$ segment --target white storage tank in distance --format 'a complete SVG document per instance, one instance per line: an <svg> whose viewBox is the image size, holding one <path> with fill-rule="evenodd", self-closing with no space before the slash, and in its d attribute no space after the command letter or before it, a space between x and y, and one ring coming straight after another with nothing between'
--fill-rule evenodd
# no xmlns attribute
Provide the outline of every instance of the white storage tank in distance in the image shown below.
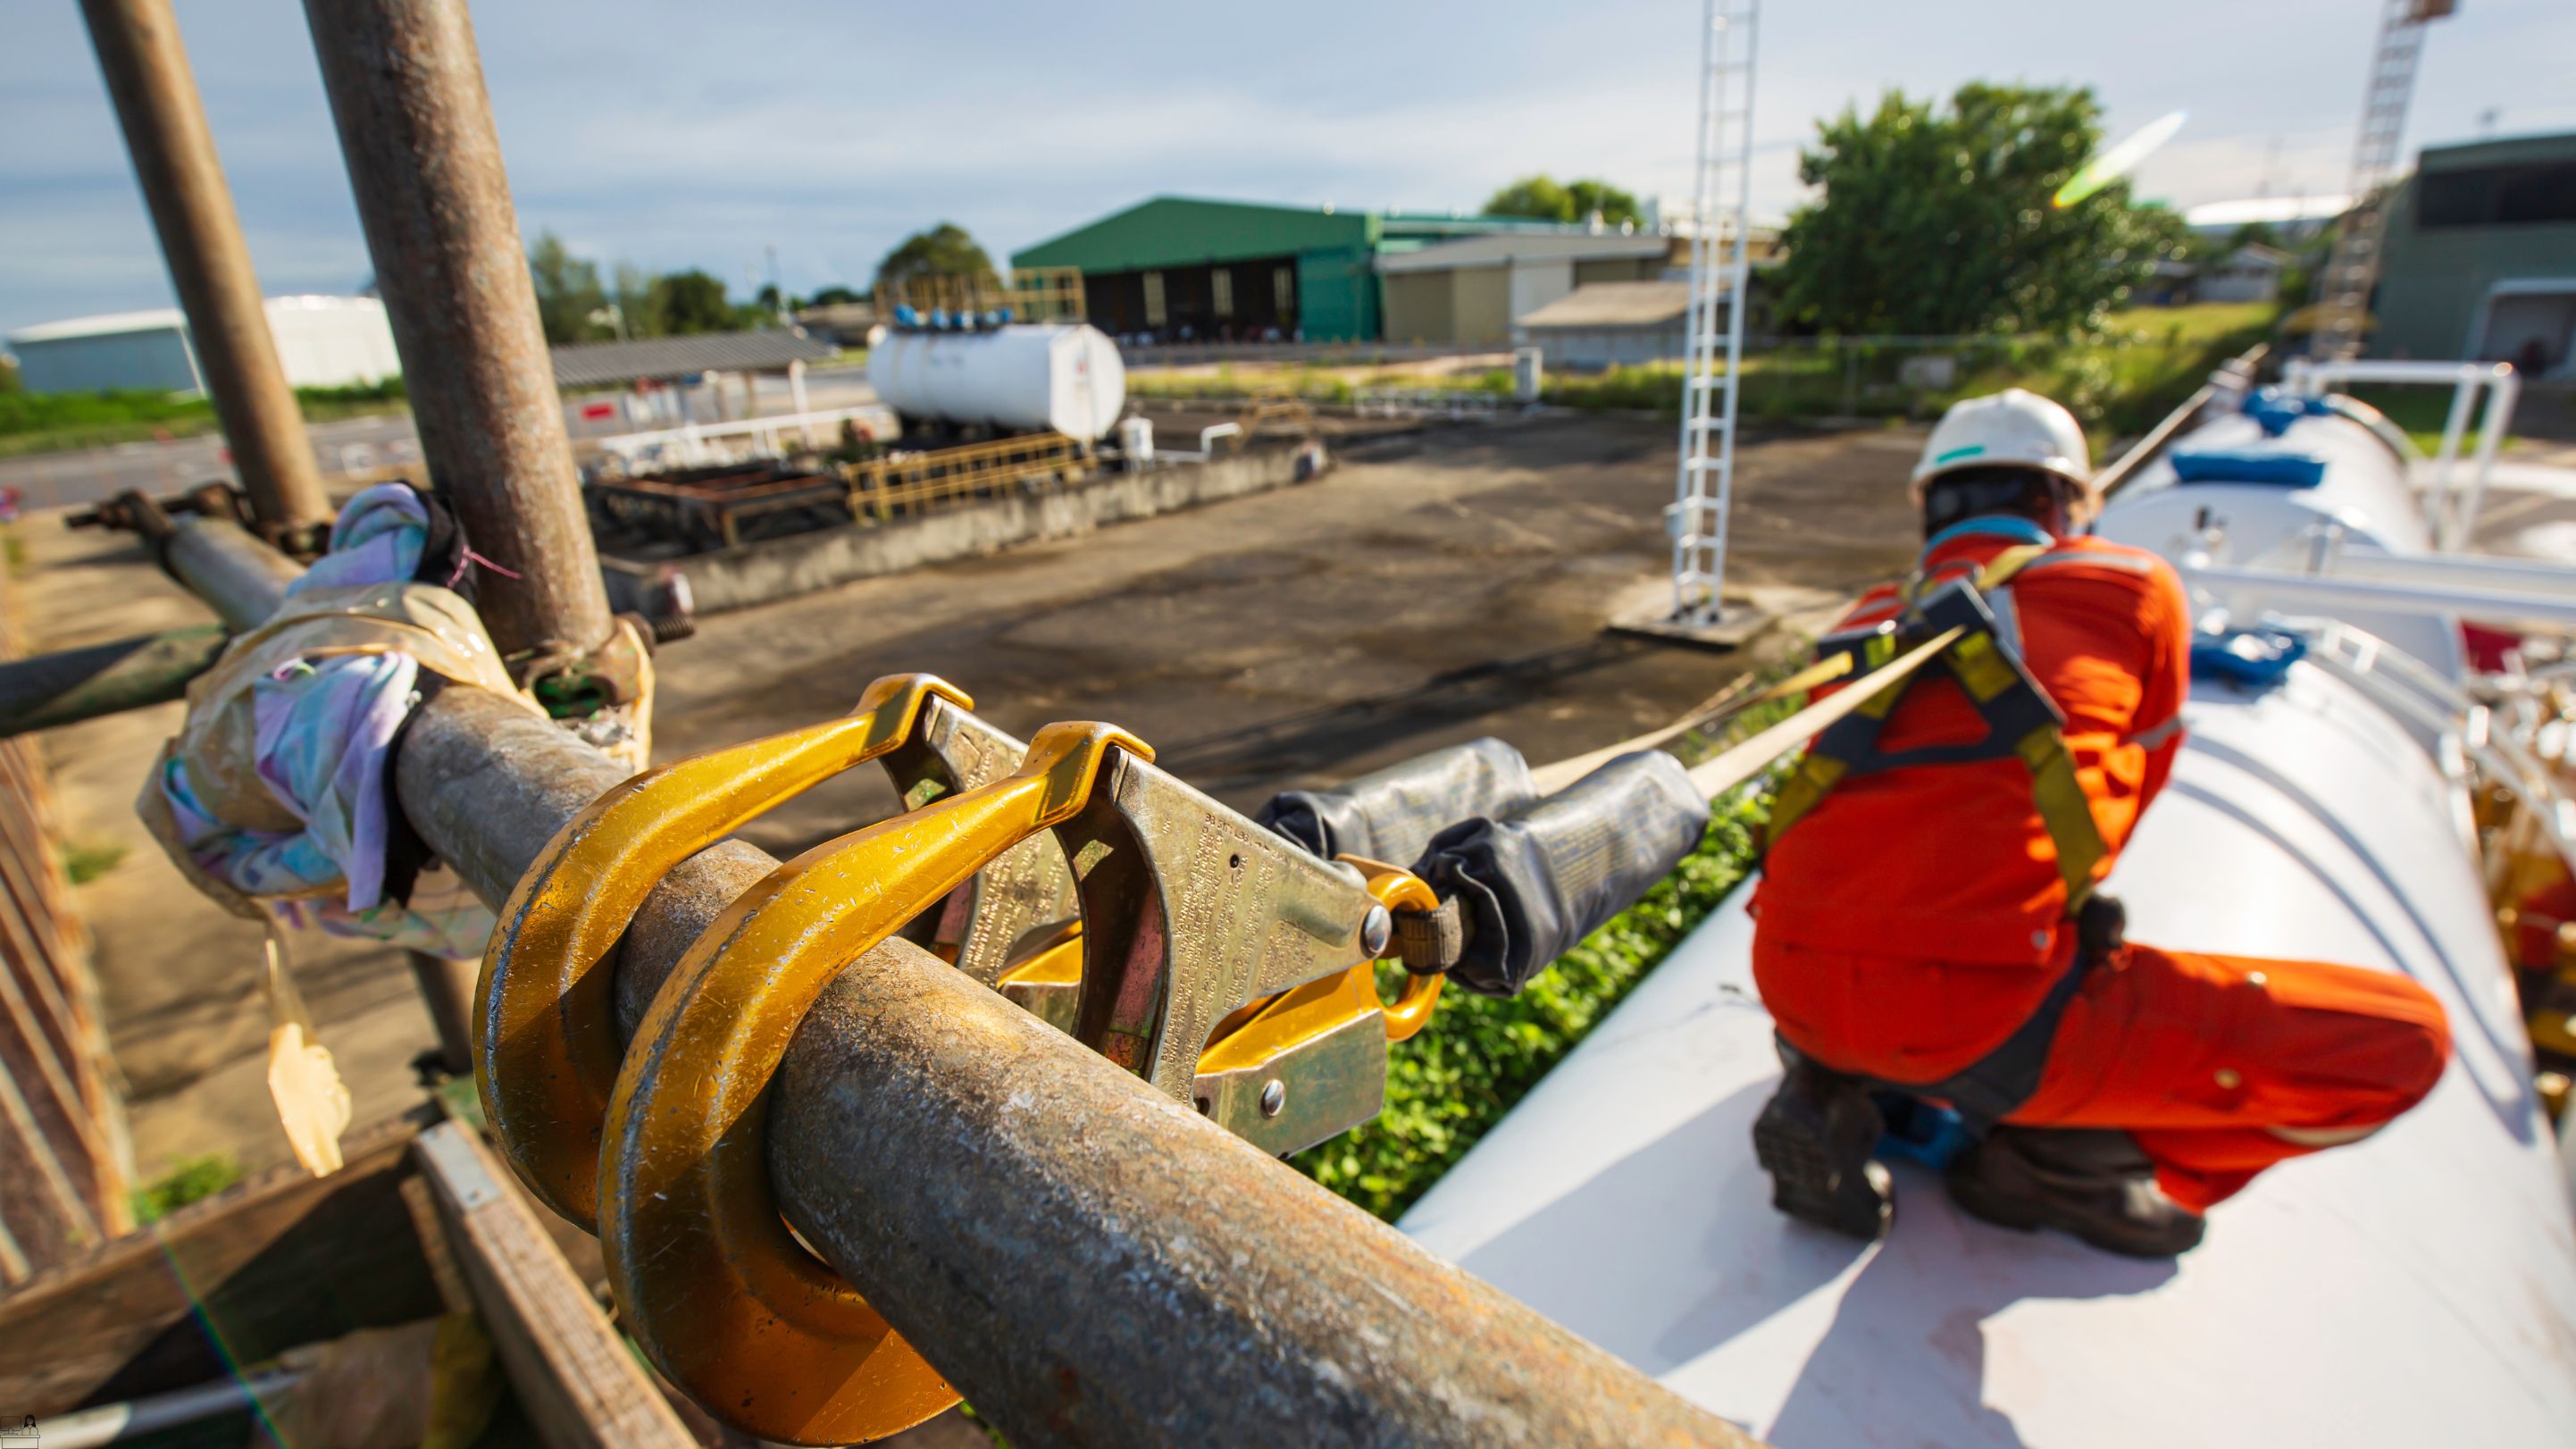
<svg viewBox="0 0 2576 1449"><path fill-rule="evenodd" d="M1114 341L1087 324L1010 325L976 332L889 330L873 343L869 363L870 382L883 402L905 416L1022 431L1050 430L1084 441L1097 441L1115 425L1125 403L1124 368Z"/></svg>

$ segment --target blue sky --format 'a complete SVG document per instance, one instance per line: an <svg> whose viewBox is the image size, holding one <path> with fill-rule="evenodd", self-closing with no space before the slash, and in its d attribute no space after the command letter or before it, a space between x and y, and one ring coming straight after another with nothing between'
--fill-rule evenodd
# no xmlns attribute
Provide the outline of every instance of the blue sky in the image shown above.
<svg viewBox="0 0 2576 1449"><path fill-rule="evenodd" d="M953 218L1002 254L1159 191L1361 207L1472 208L1498 184L1527 171L1602 175L1638 191L1688 196L1698 0L1592 0L1584 5L1402 0L1251 6L1110 1L927 6L801 0L487 0L475 9L484 64L525 234L551 229L599 260L709 268L741 290L772 244L790 290L867 279L881 254L915 226ZM2191 123L2140 172L2141 192L2185 205L2255 194L2341 191L2379 0L2167 0L2151 7L2084 0L1846 0L1767 6L1756 107L1755 207L1777 215L1798 200L1794 152L1820 117L1893 86L1940 93L1979 77L2093 85L2118 132L2186 107ZM169 304L172 293L72 0L0 0L0 329L85 313ZM175 0L263 286L270 292L353 290L371 273L296 0ZM2498 134L2576 129L2576 5L2564 0L2468 0L2430 36L2407 146L2477 136L2491 107Z"/></svg>

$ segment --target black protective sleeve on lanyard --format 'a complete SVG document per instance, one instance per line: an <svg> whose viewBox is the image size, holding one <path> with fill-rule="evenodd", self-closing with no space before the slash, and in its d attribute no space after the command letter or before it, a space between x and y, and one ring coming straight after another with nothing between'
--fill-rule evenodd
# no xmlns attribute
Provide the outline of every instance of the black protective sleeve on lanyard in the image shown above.
<svg viewBox="0 0 2576 1449"><path fill-rule="evenodd" d="M1525 806L1540 795L1527 763L1512 745L1490 737L1420 755L1329 789L1287 791L1274 796L1256 815L1257 822L1327 860L1345 854L1400 865L1415 858L1443 828L1468 817L1502 815Z"/></svg>
<svg viewBox="0 0 2576 1449"><path fill-rule="evenodd" d="M1665 877L1703 838L1711 812L1677 758L1657 751L1640 751L1612 760L1563 790L1516 811L1458 822L1435 837L1412 869L1444 899L1458 901L1466 913L1463 952L1447 973L1461 985L1487 995L1508 996Z"/></svg>

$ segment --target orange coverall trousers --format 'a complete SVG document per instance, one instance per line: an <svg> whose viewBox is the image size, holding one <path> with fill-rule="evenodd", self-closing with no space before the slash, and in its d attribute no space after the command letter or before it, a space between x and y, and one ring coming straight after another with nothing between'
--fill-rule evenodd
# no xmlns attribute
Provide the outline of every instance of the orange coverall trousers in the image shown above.
<svg viewBox="0 0 2576 1449"><path fill-rule="evenodd" d="M2275 1162L2368 1136L2430 1092L2446 1066L2451 1041L2441 1005L2415 983L2387 973L2328 964L2170 952L2132 942L2095 967L2066 1007L2038 1091L2006 1121L2024 1126L2127 1128L2157 1167L2159 1184L2176 1203L2197 1213L2230 1196ZM2029 967L1962 964L1814 949L1756 936L1753 965L1762 994L1789 1042L1832 1067L1889 1081L1935 1081L1961 1070L1995 1046L1994 1026L2024 1017L2043 984Z"/></svg>

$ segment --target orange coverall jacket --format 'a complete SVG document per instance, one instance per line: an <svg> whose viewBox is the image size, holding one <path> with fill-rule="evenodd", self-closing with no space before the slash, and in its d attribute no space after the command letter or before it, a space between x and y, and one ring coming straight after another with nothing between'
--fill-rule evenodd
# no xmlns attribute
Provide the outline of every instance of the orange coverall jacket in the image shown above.
<svg viewBox="0 0 2576 1449"><path fill-rule="evenodd" d="M1934 1083L1972 1065L2028 1019L2076 953L2064 886L2022 762L2008 754L1996 760L1897 769L1844 779L1772 847L1755 900L1755 980L1784 1038L1827 1066L1895 1083ZM2018 1124L2129 1127L2158 1166L2167 1193L2194 1210L2227 1196L2273 1160L2366 1135L2431 1089L2448 1057L2448 1030L2439 1004L2409 980L2359 968L2177 953L2131 944L2089 973L2061 1021L2039 1091L2007 1120ZM2050 546L1988 600L2006 635L2066 717L2065 739L2106 851L2096 876L2106 876L2174 766L2189 683L2189 606L2176 574L2157 556L2089 537L2056 537L2018 517L1964 521L1928 541L1921 566L1929 585L1968 576L2007 547ZM1879 736L1884 751L1978 742L1986 728L1954 681L1935 666L1913 684ZM1896 587L1868 592L1838 628L1870 627L1903 611Z"/></svg>

